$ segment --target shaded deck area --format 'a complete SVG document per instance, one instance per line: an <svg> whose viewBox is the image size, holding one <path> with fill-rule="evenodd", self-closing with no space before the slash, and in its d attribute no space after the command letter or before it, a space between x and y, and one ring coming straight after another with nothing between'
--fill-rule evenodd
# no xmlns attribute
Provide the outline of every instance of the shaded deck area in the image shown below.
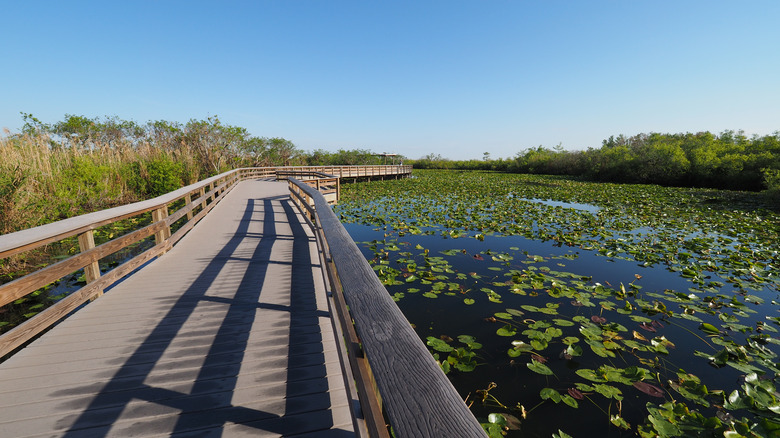
<svg viewBox="0 0 780 438"><path fill-rule="evenodd" d="M190 233L168 252L109 290L105 295L74 314L0 365L0 437L56 436L75 437L180 436L184 437L283 436L354 437L352 401L346 389L314 236L290 200L286 182L246 181L239 183Z"/></svg>

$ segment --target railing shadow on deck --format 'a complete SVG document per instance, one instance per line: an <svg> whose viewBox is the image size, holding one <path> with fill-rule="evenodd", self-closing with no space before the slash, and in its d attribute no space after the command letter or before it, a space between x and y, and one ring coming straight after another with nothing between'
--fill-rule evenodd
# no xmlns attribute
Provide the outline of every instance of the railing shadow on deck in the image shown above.
<svg viewBox="0 0 780 438"><path fill-rule="evenodd" d="M330 304L338 316L337 333L348 338L343 346L350 356L351 369L362 386L360 400L362 412L373 411L374 424L369 436L388 436L388 429L382 416L383 409L396 436L432 437L451 436L485 436L481 427L408 323L330 208L325 197L309 184L290 178L291 198L298 206L315 232L334 296ZM275 177L276 168L253 168L232 171L146 202L62 221L46 228L45 232L29 230L13 239L0 240L0 258L70 236L79 235L79 242L84 241L81 254L65 261L67 265L54 268L54 273L32 282L28 280L0 285L0 302L35 291L34 286L58 273L95 265L106 252L153 234L157 240L155 247L105 276L94 276L72 301L81 303L99 296L104 288L141 264L167 251L225 196L239 180ZM145 211L156 212L152 225L97 247L86 236L96 227ZM0 337L0 355L8 352L66 315L69 309L65 307L44 315L30 328L22 326ZM367 169L317 167L305 170L313 172L325 172L341 177L363 178L382 173L381 167L405 176L411 173L411 166L363 166ZM176 400L181 394L158 388L142 388L167 400ZM86 411L73 424L73 436L91 421ZM169 203L185 199L184 207L169 215ZM171 224L186 217L188 222L173 234L169 232ZM231 407L223 411L236 416L247 414L245 408ZM124 376L119 372L113 381L118 382L125 377L133 380L132 375ZM266 421L285 422L281 419L270 416ZM152 359L159 360L159 352L150 352ZM179 421L182 428L192 420L185 419ZM132 359L122 366L131 367ZM167 335L161 332L163 345ZM194 305L181 301L181 306Z"/></svg>
<svg viewBox="0 0 780 438"><path fill-rule="evenodd" d="M68 238L78 238L79 253L0 286L0 307L25 297L68 275L83 269L86 285L20 325L0 335L0 360L13 352L84 304L101 296L104 290L149 261L166 252L188 232L240 181L248 179L277 179L277 171L329 172L335 177L359 175L363 177L388 174L407 175L411 174L411 166L319 166L315 167L282 167L242 168L223 173L152 199L83 215L0 236L0 259L22 254ZM153 223L98 245L95 241L95 230L125 219L135 218L150 213ZM99 264L101 260L151 236L154 238L154 246L108 272L101 272Z"/></svg>
<svg viewBox="0 0 780 438"><path fill-rule="evenodd" d="M131 401L142 400L181 411L170 433L176 435L221 428L229 422L258 430L282 434L304 432L300 428L315 421L328 428L333 422L327 409L330 405L320 333L309 328L318 326L318 317L328 316L326 312L317 311L313 296L314 282L311 259L308 247L310 240L286 200L273 200L281 203L292 229L292 236L281 236L276 232L272 199L266 199L262 208L263 232L258 236L247 232L256 210L255 201L250 199L236 231L228 242L175 302L160 322L72 424L64 436L72 438L88 436L99 437L123 431L111 428L125 411ZM286 386L284 416L233 404L231 399L247 349L251 328L259 308L290 313L290 337L286 345L288 375L283 381L294 381ZM188 394L149 385L145 382L198 304L205 301L227 304L228 308ZM272 248L279 239L293 240L293 257L290 277L292 294L289 306L261 304L261 286L265 279ZM215 297L206 294L219 274L233 262L248 263L235 297ZM131 425L133 434L150 434L163 432L169 426L145 419L144 423ZM258 241L250 257L236 259L235 251L245 240ZM296 385L294 379L301 378L320 378L315 385ZM306 353L305 362L295 362ZM354 436L346 431L342 431L344 436Z"/></svg>
<svg viewBox="0 0 780 438"><path fill-rule="evenodd" d="M335 316L341 325L348 358L355 377L361 405L366 415L366 423L370 436L389 436L384 426L384 413L396 436L411 437L485 437L485 432L397 306L320 192L293 177L288 182L292 200L298 205L316 235L331 285L333 299L331 303Z"/></svg>

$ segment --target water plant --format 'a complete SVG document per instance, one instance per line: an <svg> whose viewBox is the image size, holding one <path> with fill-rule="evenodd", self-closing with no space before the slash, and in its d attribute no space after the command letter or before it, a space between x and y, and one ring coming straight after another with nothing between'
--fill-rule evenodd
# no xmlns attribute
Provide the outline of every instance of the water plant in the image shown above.
<svg viewBox="0 0 780 438"><path fill-rule="evenodd" d="M338 211L385 285L442 365L457 348L440 338L441 333L463 333L480 340L479 365L466 374L449 372L450 379L464 393L476 393L496 382L482 402L471 406L491 436L518 433L504 420L511 414L523 432L545 436L612 433L647 436L772 436L780 426L776 389L780 372L777 310L780 302L780 214L761 196L749 193L630 185L596 184L553 177L470 172L423 171L410 180L346 186ZM557 409L575 409L568 431L542 420ZM597 426L583 420L602 417Z"/></svg>

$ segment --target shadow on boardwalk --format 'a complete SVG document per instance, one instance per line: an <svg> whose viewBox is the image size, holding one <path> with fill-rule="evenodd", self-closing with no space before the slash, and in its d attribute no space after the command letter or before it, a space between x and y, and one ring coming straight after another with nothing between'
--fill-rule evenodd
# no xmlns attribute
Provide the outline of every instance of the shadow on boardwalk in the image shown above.
<svg viewBox="0 0 780 438"><path fill-rule="evenodd" d="M66 437L169 434L176 436L271 435L288 435L321 431L316 436L354 436L351 431L337 429L321 433L335 424L330 408L332 403L319 319L328 317L328 312L318 309L315 294L314 262L310 248L312 238L308 236L287 197L281 196L275 198L249 199L234 234L177 299L167 298L168 311L129 357L122 357L117 371L81 412L60 420L59 424L67 428ZM243 363L249 353L251 338L260 311L288 313L289 335L269 338L267 347L282 346L287 349L287 365L279 372L259 376L271 383L275 378L287 383L281 388L277 385L264 386L264 381L252 382L259 388L254 396L243 390L241 399L258 397L257 403L235 402ZM194 358L200 365L194 378L178 390L170 389L168 384L154 384L153 373L159 367L170 366L160 361L175 341L190 337L197 343L207 331L212 335L205 358ZM289 263L289 305L261 301L267 285L277 286L266 277L271 263L280 264ZM232 296L212 293L210 289L221 275L228 275L231 264L241 264L243 273ZM187 324L200 317L197 311L204 304L219 306L225 317L194 332ZM277 243L292 241L290 262L271 261L272 251ZM280 234L276 228L280 213L289 225L291 234ZM94 384L63 390L60 396L94 390ZM262 233L250 233L252 221L262 221ZM239 249L255 247L250 252ZM176 373L175 367L164 371ZM270 407L265 410L251 405Z"/></svg>

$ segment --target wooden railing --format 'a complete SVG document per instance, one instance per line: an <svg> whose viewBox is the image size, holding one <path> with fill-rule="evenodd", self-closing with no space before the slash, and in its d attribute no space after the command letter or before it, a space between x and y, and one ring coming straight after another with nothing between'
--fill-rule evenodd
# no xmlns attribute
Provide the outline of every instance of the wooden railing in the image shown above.
<svg viewBox="0 0 780 438"><path fill-rule="evenodd" d="M306 171L283 169L276 169L276 178L279 180L286 180L293 177L299 181L310 186L322 194L326 199L329 204L336 204L340 198L340 177L316 171Z"/></svg>
<svg viewBox="0 0 780 438"><path fill-rule="evenodd" d="M309 185L294 178L288 178L292 199L299 207L315 232L330 282L332 307L341 329L369 435L373 437L389 437L383 411L397 437L485 437L484 431L384 287L323 196Z"/></svg>
<svg viewBox="0 0 780 438"><path fill-rule="evenodd" d="M5 258L69 238L78 238L80 253L0 286L0 306L10 303L82 268L85 273L86 285L0 337L0 357L8 354L66 316L81 305L99 297L106 288L150 260L166 252L215 206L240 181L245 179L285 177L289 179L291 196L315 230L333 294L333 311L339 322L370 436L387 437L388 432L383 415L383 409L397 437L484 436L482 429L389 295L329 206L327 197L340 196L338 177L357 178L380 176L405 176L411 174L411 166L367 166L360 168L344 166L290 168L245 168L227 172L153 199L84 215L34 228L0 236L0 258ZM98 228L151 212L151 224L96 246L93 232ZM154 246L102 275L98 264L100 260L150 236L154 236ZM306 182L291 177L291 172L297 172Z"/></svg>
<svg viewBox="0 0 780 438"><path fill-rule="evenodd" d="M259 169L239 170L224 173L153 199L75 217L6 235L0 237L0 258L5 258L69 238L77 237L80 253L0 286L0 306L13 302L73 272L83 268L85 273L86 285L8 332L0 336L0 357L6 355L50 326L84 303L95 299L102 295L104 289L153 258L165 253L216 205L239 180L252 177L273 176L273 172ZM99 228L126 219L137 217L150 212L152 217L149 225L99 245L95 246L94 231ZM101 276L99 266L100 260L150 236L154 236L155 245ZM171 234L171 226L182 220L177 232ZM175 203L184 204L175 211L170 211L170 206Z"/></svg>
<svg viewBox="0 0 780 438"><path fill-rule="evenodd" d="M285 167L276 167L279 171L290 170L295 171L318 172L329 174L341 178L355 178L372 177L376 176L381 177L396 177L410 175L413 167L409 165L371 165L369 166L307 166Z"/></svg>
<svg viewBox="0 0 780 438"><path fill-rule="evenodd" d="M0 306L4 306L28 295L43 287L83 268L87 285L0 336L0 357L4 356L46 329L81 305L102 295L104 289L153 258L165 253L199 221L240 180L254 178L277 178L277 172L330 172L327 177L317 183L317 178L312 178L310 184L329 190L336 175L359 175L368 177L379 175L409 175L412 166L368 166L364 169L358 169L353 166L310 166L306 167L265 167L236 169L207 179L153 199L75 217L45 225L0 236L0 260L70 238L77 238L80 253L0 286ZM96 246L94 235L96 229L127 219L138 217L151 212L151 224ZM101 276L99 265L101 260L150 236L154 236L154 246ZM338 179L335 192L327 193L330 198L338 198ZM177 230L171 233L173 225ZM171 212L173 206L178 208Z"/></svg>

